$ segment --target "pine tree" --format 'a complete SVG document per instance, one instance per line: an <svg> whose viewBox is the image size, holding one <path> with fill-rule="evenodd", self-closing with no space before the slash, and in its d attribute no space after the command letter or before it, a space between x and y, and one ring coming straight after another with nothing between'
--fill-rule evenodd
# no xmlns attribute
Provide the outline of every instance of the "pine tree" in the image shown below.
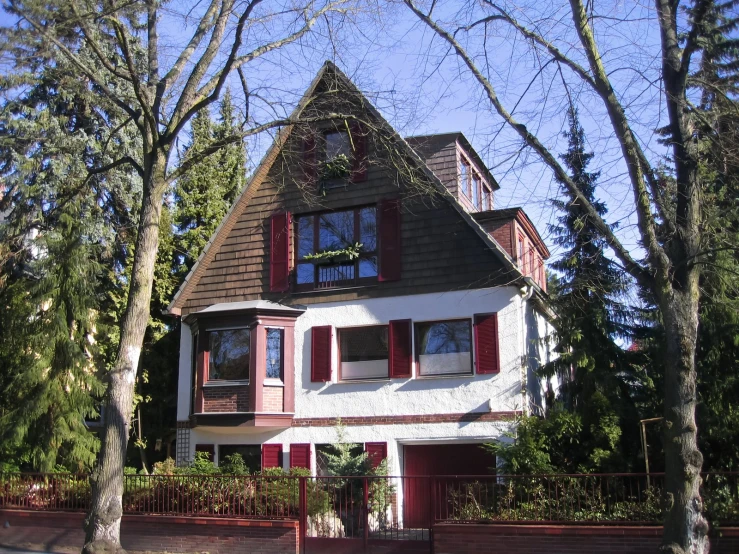
<svg viewBox="0 0 739 554"><path fill-rule="evenodd" d="M176 270L180 279L184 278L197 259L212 234L220 223L238 194L243 189L246 178L246 157L243 143L239 142L228 146L194 166L176 183L174 194L174 207L173 220L177 233L174 241ZM228 90L220 104L220 121L214 124L207 109L195 115L192 120L190 141L182 157L183 161L201 151L215 141L233 134L239 123L234 116L230 94Z"/></svg>
<svg viewBox="0 0 739 554"><path fill-rule="evenodd" d="M622 273L608 256L606 242L593 226L576 198L568 194L567 201L556 200L553 204L564 213L551 228L556 244L566 249L562 255L552 266L560 275L552 295L552 303L557 314L556 335L558 358L543 368L543 373L549 376L557 373L562 381L559 397L565 408L580 417L581 430L576 440L580 456L574 456L570 470L586 471L611 469L622 471L637 457L635 451L638 414L632 394L634 384L643 377L635 364L634 355L617 345L617 339L633 339L635 331L634 321L623 301L628 285ZM565 134L568 140L568 151L561 156L572 178L584 196L602 217L607 213L605 205L597 200L595 194L599 172L589 172L587 167L594 154L585 151L585 137L575 109L571 108L569 115L569 129Z"/></svg>
<svg viewBox="0 0 739 554"><path fill-rule="evenodd" d="M114 268L120 263L121 242L136 216L129 208L141 182L130 172L118 169L104 176L89 173L88 168L108 162L129 149L124 129L117 139L110 139L109 130L121 124L115 109L99 98L88 82L77 77L67 64L41 65L39 72L8 75L0 81L1 91L24 90L22 94L8 99L0 119L0 168L5 188L0 204L4 217L0 229L0 240L3 244L0 273L0 384L0 435L5 453L16 467L48 471L61 464L74 471L92 467L99 440L85 427L85 420L95 416L104 388L99 378L106 365L106 350L98 347L111 332L109 293L118 289L119 280Z"/></svg>

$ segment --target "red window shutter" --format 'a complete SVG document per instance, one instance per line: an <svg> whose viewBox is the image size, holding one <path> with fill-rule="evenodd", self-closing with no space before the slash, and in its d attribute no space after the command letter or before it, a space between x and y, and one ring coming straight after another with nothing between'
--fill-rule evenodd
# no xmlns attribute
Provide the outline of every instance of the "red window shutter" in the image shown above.
<svg viewBox="0 0 739 554"><path fill-rule="evenodd" d="M290 444L290 468L298 467L303 468L310 469L311 453L310 444Z"/></svg>
<svg viewBox="0 0 739 554"><path fill-rule="evenodd" d="M390 199L381 201L379 211L379 281L392 281L399 280L401 275L401 254L400 199Z"/></svg>
<svg viewBox="0 0 739 554"><path fill-rule="evenodd" d="M303 171L305 179L305 184L311 186L316 186L317 182L317 150L316 137L314 133L308 131L308 134L303 139Z"/></svg>
<svg viewBox="0 0 739 554"><path fill-rule="evenodd" d="M282 467L282 444L262 444L262 469L275 467L280 468Z"/></svg>
<svg viewBox="0 0 739 554"><path fill-rule="evenodd" d="M311 347L311 382L324 382L331 381L332 374L331 369L332 339L332 326L317 326L312 328Z"/></svg>
<svg viewBox="0 0 739 554"><path fill-rule="evenodd" d="M370 462L373 469L377 468L383 460L387 458L387 442L378 442L376 443L365 443L365 451L367 452L368 458Z"/></svg>
<svg viewBox="0 0 739 554"><path fill-rule="evenodd" d="M207 453L210 461L213 462L215 454L215 446L212 444L196 444L195 448L195 452L203 452Z"/></svg>
<svg viewBox="0 0 739 554"><path fill-rule="evenodd" d="M474 334L476 357L476 373L481 374L497 373L500 371L498 341L498 332L497 313L490 314L476 314L474 317Z"/></svg>
<svg viewBox="0 0 739 554"><path fill-rule="evenodd" d="M270 261L270 291L275 292L286 292L289 288L289 252L291 225L291 214L287 212L275 214L271 217L271 238Z"/></svg>
<svg viewBox="0 0 739 554"><path fill-rule="evenodd" d="M389 322L389 373L391 378L411 377L412 349L412 342L411 319L404 320L395 320Z"/></svg>
<svg viewBox="0 0 739 554"><path fill-rule="evenodd" d="M367 140L366 131L362 125L358 122L354 121L351 125L351 137L354 149L353 165L351 178L354 183L366 180L367 176Z"/></svg>

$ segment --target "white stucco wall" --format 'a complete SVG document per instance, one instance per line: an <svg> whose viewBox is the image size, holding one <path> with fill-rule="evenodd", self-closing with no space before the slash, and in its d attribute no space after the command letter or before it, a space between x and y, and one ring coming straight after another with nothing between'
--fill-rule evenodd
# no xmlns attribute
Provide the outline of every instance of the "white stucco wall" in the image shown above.
<svg viewBox="0 0 739 554"><path fill-rule="evenodd" d="M295 417L319 417L428 414L492 411L522 410L521 383L521 327L518 322L520 297L516 287L496 288L360 300L351 302L311 305L295 322L295 362L296 374ZM337 328L387 323L392 320L411 319L415 322L462 318L472 318L473 314L498 312L499 344L501 370L499 374L456 377L418 377L415 361L413 365L413 378L358 382L338 382ZM329 325L334 327L332 366L333 381L329 383L314 383L310 381L311 327Z"/></svg>
<svg viewBox="0 0 739 554"><path fill-rule="evenodd" d="M524 378L546 355L546 345L534 336L545 336L550 330L549 324L522 296L518 287L494 288L311 305L295 322L295 418L445 414L522 411L532 398L523 391ZM415 361L412 378L356 382L338 382L337 328L382 324L398 319L411 319L415 322L450 319L471 318L474 314L498 312L500 374L418 378ZM502 438L512 427L510 422L487 422L474 421L461 423L403 424L346 427L346 438L352 442L387 442L391 473L402 474L402 445L429 442L485 442ZM251 427L199 427L191 430L190 443L191 457L197 444L223 445L274 443L282 444L287 465L290 443L312 443L312 463L315 470L315 445L336 442L336 430L332 427L299 427L266 431ZM314 383L310 381L311 327L331 324L334 328L332 383ZM183 324L180 360L178 420L187 420L190 403L192 338L188 327ZM537 386L531 381L528 388Z"/></svg>

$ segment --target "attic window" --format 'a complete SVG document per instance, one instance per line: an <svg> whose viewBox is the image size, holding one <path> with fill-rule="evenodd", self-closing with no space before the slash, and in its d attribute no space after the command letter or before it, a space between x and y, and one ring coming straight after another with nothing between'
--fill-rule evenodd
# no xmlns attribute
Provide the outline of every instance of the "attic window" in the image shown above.
<svg viewBox="0 0 739 554"><path fill-rule="evenodd" d="M344 132L330 132L325 135L326 148L325 149L325 160L328 161L334 160L337 156L342 155L346 156L347 159L351 159L352 151L348 133Z"/></svg>

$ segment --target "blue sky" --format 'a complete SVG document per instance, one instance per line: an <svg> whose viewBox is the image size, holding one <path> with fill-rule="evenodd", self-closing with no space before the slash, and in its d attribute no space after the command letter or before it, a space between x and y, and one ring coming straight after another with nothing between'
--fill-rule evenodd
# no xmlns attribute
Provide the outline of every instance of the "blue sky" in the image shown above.
<svg viewBox="0 0 739 554"><path fill-rule="evenodd" d="M490 103L464 66L401 4L390 2L379 5L365 0L362 11L347 13L328 33L326 25L318 24L313 35L283 50L277 51L245 67L252 93L278 103L272 106L255 98L252 103L252 115L261 120L288 113L325 60L330 58L356 83L396 129L405 136L462 130L484 159L501 186L495 199L496 208L523 206L557 257L547 226L559 216L549 201L558 195L558 186L530 150L520 148L520 141L491 110ZM562 85L563 76L551 66L545 66L510 28L500 27L489 33L484 56L479 32L459 35L480 64L487 63L489 78L507 106L557 154L566 150L566 140L562 138L568 97L577 103L589 145L597 155L591 167L602 171L599 195L609 206L610 221L619 223L619 235L631 248L638 249L630 194L618 146L599 102L587 89L568 76L567 95ZM640 138L655 159L663 153L654 133L662 118L655 101L660 97L655 79L657 45L651 8L635 2L620 2L598 6L600 19L595 21L597 38L607 47L601 51L617 90L635 121ZM553 38L563 50L584 63L568 25L567 3L523 0L517 4L519 21L530 21ZM192 32L201 3L195 1L168 3L162 10L161 64L167 66ZM441 20L472 20L478 7L455 0L439 2L436 13ZM271 140L267 135L250 141L250 161L254 165ZM266 24L247 33L246 48L263 39L265 29L275 31ZM235 78L230 84L238 103L241 88ZM291 0L276 0L263 5L292 6ZM8 17L0 13L0 22L8 24ZM180 145L188 139L181 135Z"/></svg>

